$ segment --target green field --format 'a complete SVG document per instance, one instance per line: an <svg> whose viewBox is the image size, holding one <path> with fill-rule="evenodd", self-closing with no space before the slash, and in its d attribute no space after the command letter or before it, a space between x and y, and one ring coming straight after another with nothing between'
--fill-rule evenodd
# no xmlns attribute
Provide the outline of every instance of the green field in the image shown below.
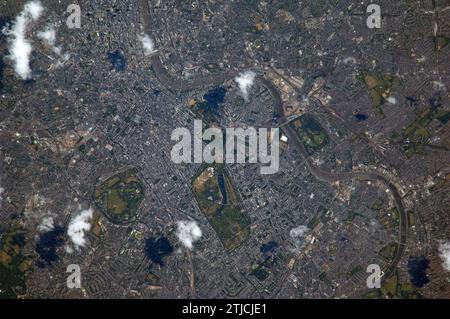
<svg viewBox="0 0 450 319"><path fill-rule="evenodd" d="M398 249L398 244L396 243L389 243L389 244L385 246L380 250L378 254L387 262L389 263L395 256L396 252Z"/></svg>
<svg viewBox="0 0 450 319"><path fill-rule="evenodd" d="M97 206L111 222L118 224L128 223L134 220L135 217L140 204L144 197L144 189L140 181L135 175L135 170L130 170L114 175L105 181L95 189L95 202Z"/></svg>
<svg viewBox="0 0 450 319"><path fill-rule="evenodd" d="M223 165L212 165L208 166L203 166L198 174L192 179L192 188L201 210L208 219L210 223L227 250L232 250L238 247L248 239L250 232L250 219L243 210L240 204L240 199L234 187L231 177Z"/></svg>
<svg viewBox="0 0 450 319"><path fill-rule="evenodd" d="M25 244L25 230L21 228L22 227L17 225L12 227L1 237L0 244L0 299L7 298L16 298L19 294L24 293L26 289L25 280L25 275L32 265L32 261L31 257L25 255L23 251Z"/></svg>
<svg viewBox="0 0 450 319"><path fill-rule="evenodd" d="M385 103L387 99L400 84L399 79L389 74L384 74L366 73L362 75L367 90L370 97L372 101L373 106L379 115L384 119L384 114L381 107Z"/></svg>
<svg viewBox="0 0 450 319"><path fill-rule="evenodd" d="M442 101L439 96L434 104L430 102L430 106L421 112L412 123L403 130L400 141L399 141L402 146L407 158L411 157L422 149L428 142L431 136L428 128L433 120L438 120L443 125L447 124L450 119L450 111L444 109L443 106ZM441 148L448 149L444 144Z"/></svg>
<svg viewBox="0 0 450 319"><path fill-rule="evenodd" d="M437 51L441 50L447 46L450 42L450 37L442 36L441 35L439 36L434 37L435 46L435 50Z"/></svg>
<svg viewBox="0 0 450 319"><path fill-rule="evenodd" d="M401 280L399 275L397 271L393 275L382 282L381 289L375 289L366 294L364 298L373 299L387 299L385 298L394 299L418 299L422 297L413 286L410 282Z"/></svg>
<svg viewBox="0 0 450 319"><path fill-rule="evenodd" d="M293 122L297 134L300 139L303 143L305 147L310 155L320 150L324 147L329 143L329 138L327 134L323 128L320 124L312 115L308 114L304 114L297 119Z"/></svg>

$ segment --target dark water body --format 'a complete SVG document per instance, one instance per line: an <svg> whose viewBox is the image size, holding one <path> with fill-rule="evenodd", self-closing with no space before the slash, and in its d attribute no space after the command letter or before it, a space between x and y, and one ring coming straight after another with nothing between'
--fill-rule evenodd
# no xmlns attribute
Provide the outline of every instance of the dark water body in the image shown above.
<svg viewBox="0 0 450 319"><path fill-rule="evenodd" d="M271 241L267 243L262 245L261 244L260 251L261 253L265 259L273 257L279 245L278 243L274 241Z"/></svg>
<svg viewBox="0 0 450 319"><path fill-rule="evenodd" d="M429 260L424 257L416 257L410 256L407 266L409 275L410 275L410 280L412 284L416 287L422 287L429 282L429 279L427 278L426 271L429 265Z"/></svg>
<svg viewBox="0 0 450 319"><path fill-rule="evenodd" d="M272 119L275 121L279 119L281 117L279 113L275 111L274 111L272 115Z"/></svg>
<svg viewBox="0 0 450 319"><path fill-rule="evenodd" d="M26 241L25 234L23 233L17 233L12 236L11 243L12 245L16 245L22 248L25 246Z"/></svg>
<svg viewBox="0 0 450 319"><path fill-rule="evenodd" d="M407 96L406 99L407 102L410 107L414 107L418 105L418 101L416 97L411 96Z"/></svg>
<svg viewBox="0 0 450 319"><path fill-rule="evenodd" d="M223 174L219 174L218 177L218 185L220 189L222 196L222 204L226 205L228 201L227 198L227 194L225 184L225 180Z"/></svg>
<svg viewBox="0 0 450 319"><path fill-rule="evenodd" d="M442 106L442 98L439 92L429 99L429 101L430 107L433 111Z"/></svg>
<svg viewBox="0 0 450 319"><path fill-rule="evenodd" d="M173 253L173 248L169 241L166 237L161 237L157 239L153 238L147 238L145 245L145 254L152 262L157 264L161 266L164 266L163 258Z"/></svg>
<svg viewBox="0 0 450 319"><path fill-rule="evenodd" d="M57 248L64 244L64 240L63 238L65 230L63 226L56 226L54 229L42 234L36 246L36 250L41 260L37 263L38 267L42 268L46 266L51 266L53 262L56 262L59 258L56 252Z"/></svg>
<svg viewBox="0 0 450 319"><path fill-rule="evenodd" d="M368 116L366 114L360 113L358 113L354 115L355 119L358 121L364 121L368 119Z"/></svg>
<svg viewBox="0 0 450 319"><path fill-rule="evenodd" d="M210 112L214 114L217 114L219 110L219 105L224 102L225 97L227 90L223 87L217 87L219 88L212 89L207 92L204 96L205 103L204 103L200 106L206 111Z"/></svg>
<svg viewBox="0 0 450 319"><path fill-rule="evenodd" d="M315 71L312 76L312 77L314 80L318 78L322 78L326 77L327 74L326 73L324 70L317 70L319 71Z"/></svg>
<svg viewBox="0 0 450 319"><path fill-rule="evenodd" d="M111 63L114 69L119 72L124 71L125 71L127 67L127 63L126 59L122 53L117 50L108 54L108 59Z"/></svg>

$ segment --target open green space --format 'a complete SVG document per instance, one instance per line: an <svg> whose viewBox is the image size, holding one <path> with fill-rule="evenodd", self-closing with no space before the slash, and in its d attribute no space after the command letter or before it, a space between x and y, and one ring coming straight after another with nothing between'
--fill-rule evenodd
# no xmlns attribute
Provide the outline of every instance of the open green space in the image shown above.
<svg viewBox="0 0 450 319"><path fill-rule="evenodd" d="M329 137L323 128L317 120L310 114L304 114L297 119L293 123L296 130L296 133L304 145L310 155L320 150L326 146L329 142Z"/></svg>
<svg viewBox="0 0 450 319"><path fill-rule="evenodd" d="M408 281L401 279L397 271L393 275L382 282L381 289L374 289L369 292L365 295L365 298L370 299L387 299L385 298L394 299L418 299L422 297L417 291L412 284Z"/></svg>
<svg viewBox="0 0 450 319"><path fill-rule="evenodd" d="M450 119L450 111L444 108L441 97L439 96L432 97L429 102L429 106L417 115L415 120L405 128L404 128L399 141L402 146L407 158L411 158L415 154L421 151L424 146L428 145L431 135L429 127L431 123L435 120L439 121L443 125L447 124ZM440 148L448 149L444 144Z"/></svg>
<svg viewBox="0 0 450 319"><path fill-rule="evenodd" d="M384 119L384 114L381 107L386 102L388 97L392 95L393 91L400 85L400 80L394 76L389 74L369 73L363 73L363 80L369 95L372 101L373 106L379 115Z"/></svg>
<svg viewBox="0 0 450 319"><path fill-rule="evenodd" d="M33 263L33 259L24 253L25 241L25 231L20 225L13 225L0 239L0 299L7 298L7 299L16 298L21 294L25 293L26 288L25 281L26 272L30 269Z"/></svg>
<svg viewBox="0 0 450 319"><path fill-rule="evenodd" d="M250 232L250 218L243 210L240 204L240 199L236 191L233 183L231 177L223 165L204 165L192 180L192 188L201 210L208 219L210 223L227 250L232 250L238 247L248 239Z"/></svg>
<svg viewBox="0 0 450 319"><path fill-rule="evenodd" d="M110 221L116 224L121 224L128 223L134 220L138 209L144 197L144 188L142 184L135 174L135 170L127 170L127 171L119 173L109 178L98 186L95 190L95 202L97 206L105 215Z"/></svg>

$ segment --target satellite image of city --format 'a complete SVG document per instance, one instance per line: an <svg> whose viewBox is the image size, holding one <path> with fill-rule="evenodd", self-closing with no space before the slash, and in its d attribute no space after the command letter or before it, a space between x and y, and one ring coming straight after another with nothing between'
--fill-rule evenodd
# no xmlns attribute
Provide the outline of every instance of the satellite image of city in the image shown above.
<svg viewBox="0 0 450 319"><path fill-rule="evenodd" d="M355 299L450 299L450 0L4 0L0 0L0 299L167 299L190 300ZM186 312L202 311L187 303Z"/></svg>

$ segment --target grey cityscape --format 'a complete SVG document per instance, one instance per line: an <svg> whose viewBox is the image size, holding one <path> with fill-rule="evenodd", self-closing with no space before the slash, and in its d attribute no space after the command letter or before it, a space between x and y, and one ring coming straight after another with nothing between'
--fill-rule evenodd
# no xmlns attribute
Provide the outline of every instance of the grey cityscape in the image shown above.
<svg viewBox="0 0 450 319"><path fill-rule="evenodd" d="M127 299L450 299L450 2L446 0L373 1L331 0L0 0L0 298ZM194 132L196 123L201 123L200 136ZM206 161L208 150L216 160ZM263 171L270 165L275 169L268 174ZM206 131L219 133L208 139ZM241 154L243 161L229 159Z"/></svg>

